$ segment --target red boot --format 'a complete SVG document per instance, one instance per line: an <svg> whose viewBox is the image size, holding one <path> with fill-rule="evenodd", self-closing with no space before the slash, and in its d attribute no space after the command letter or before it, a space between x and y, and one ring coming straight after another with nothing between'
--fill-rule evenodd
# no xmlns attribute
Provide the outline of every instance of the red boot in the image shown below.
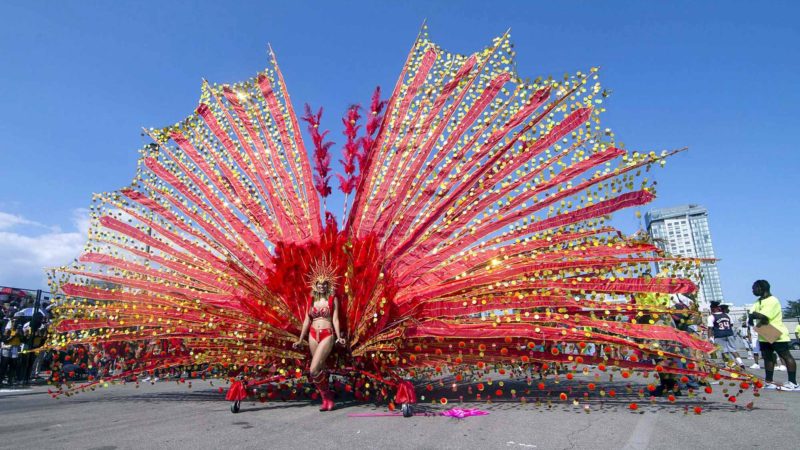
<svg viewBox="0 0 800 450"><path fill-rule="evenodd" d="M319 393L322 400L322 404L319 411L329 411L334 408L333 393L330 391L327 372L322 371L317 377L315 377L312 379L317 388Z"/></svg>
<svg viewBox="0 0 800 450"><path fill-rule="evenodd" d="M330 390L326 390L324 396L323 407L320 409L323 411L331 411L333 410L335 406L334 399L334 393Z"/></svg>

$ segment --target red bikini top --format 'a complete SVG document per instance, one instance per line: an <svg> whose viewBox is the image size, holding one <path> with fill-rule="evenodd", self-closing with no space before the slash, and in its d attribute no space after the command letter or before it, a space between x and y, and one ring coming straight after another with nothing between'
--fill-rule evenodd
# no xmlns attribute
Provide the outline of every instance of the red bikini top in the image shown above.
<svg viewBox="0 0 800 450"><path fill-rule="evenodd" d="M331 319L333 309L334 297L330 296L328 300L328 305L326 306L318 307L314 306L314 302L312 298L312 305L308 314L312 320L319 318Z"/></svg>

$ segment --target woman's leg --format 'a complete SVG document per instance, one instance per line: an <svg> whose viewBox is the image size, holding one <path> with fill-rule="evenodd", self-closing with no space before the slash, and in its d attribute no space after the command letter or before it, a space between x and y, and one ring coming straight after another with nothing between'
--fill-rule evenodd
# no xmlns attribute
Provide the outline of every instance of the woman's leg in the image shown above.
<svg viewBox="0 0 800 450"><path fill-rule="evenodd" d="M329 336L318 343L312 338L309 339L310 348L312 353L312 358L310 366L310 374L313 381L317 387L323 402L321 410L324 411L333 409L333 398L329 390L328 375L325 370L325 363L333 348L334 344L333 336Z"/></svg>
<svg viewBox="0 0 800 450"><path fill-rule="evenodd" d="M313 360L313 357L316 351L318 345L317 341L313 338L311 333L309 333L308 341L309 345L310 354Z"/></svg>
<svg viewBox="0 0 800 450"><path fill-rule="evenodd" d="M331 336L324 339L321 343L317 343L316 348L312 350L312 359L310 367L311 376L318 374L324 370L326 359L330 354L334 346L334 341L332 336Z"/></svg>

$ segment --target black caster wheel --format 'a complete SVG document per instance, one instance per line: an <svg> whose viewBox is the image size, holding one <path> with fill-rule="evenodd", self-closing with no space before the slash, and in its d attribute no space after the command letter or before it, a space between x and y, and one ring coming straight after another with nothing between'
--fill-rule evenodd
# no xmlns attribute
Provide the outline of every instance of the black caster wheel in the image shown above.
<svg viewBox="0 0 800 450"><path fill-rule="evenodd" d="M409 418L407 417L411 417L414 415L413 408L413 404L403 403L401 409L403 416L404 417Z"/></svg>
<svg viewBox="0 0 800 450"><path fill-rule="evenodd" d="M237 413L240 411L241 401L237 400L232 403L230 408L232 413L236 414Z"/></svg>

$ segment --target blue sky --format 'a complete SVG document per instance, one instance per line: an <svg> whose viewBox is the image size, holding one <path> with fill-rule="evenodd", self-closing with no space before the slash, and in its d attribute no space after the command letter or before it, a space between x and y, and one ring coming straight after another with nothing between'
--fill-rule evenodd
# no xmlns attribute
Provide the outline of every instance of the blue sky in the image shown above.
<svg viewBox="0 0 800 450"><path fill-rule="evenodd" d="M798 2L549 2L527 1L493 2L420 1L412 2L224 2L45 2L0 3L0 284L31 288L44 287L39 267L68 262L80 249L86 227L85 212L93 192L115 190L128 184L134 175L138 149L146 142L140 135L141 127L169 125L189 114L196 104L202 77L217 83L246 79L265 66L267 42L275 48L296 108L307 102L327 108L324 123L340 143L339 117L351 102L366 103L375 84L390 90L423 20L427 19L432 39L449 50L466 54L479 49L510 27L518 55L518 69L523 76L556 75L601 66L601 82L613 92L603 121L629 149L658 150L690 146L690 151L674 157L664 170L656 170L660 194L652 208L699 202L710 210L710 221L725 297L733 303L749 303L751 281L764 277L772 283L774 293L785 300L800 298L797 256L800 252L798 190L795 179L800 163L796 133L798 128L800 27ZM632 233L639 226L632 210L620 212L615 223Z"/></svg>

